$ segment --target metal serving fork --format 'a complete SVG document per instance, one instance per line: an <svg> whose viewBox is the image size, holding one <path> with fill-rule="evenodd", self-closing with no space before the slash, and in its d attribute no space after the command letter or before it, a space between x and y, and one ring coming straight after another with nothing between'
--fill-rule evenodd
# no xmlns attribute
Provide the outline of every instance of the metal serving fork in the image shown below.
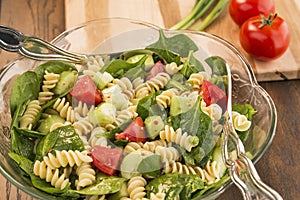
<svg viewBox="0 0 300 200"><path fill-rule="evenodd" d="M228 86L228 96L226 118L226 122L223 128L224 135L224 140L222 145L222 149L223 159L229 171L230 176L235 185L239 188L245 200L263 200L267 199L278 200L284 199L273 189L264 183L259 176L255 168L253 163L246 155L245 149L243 144L236 132L233 126L232 119L232 82L230 69L227 64ZM236 158L230 158L228 150L228 144L229 140L233 142L236 152L237 156Z"/></svg>

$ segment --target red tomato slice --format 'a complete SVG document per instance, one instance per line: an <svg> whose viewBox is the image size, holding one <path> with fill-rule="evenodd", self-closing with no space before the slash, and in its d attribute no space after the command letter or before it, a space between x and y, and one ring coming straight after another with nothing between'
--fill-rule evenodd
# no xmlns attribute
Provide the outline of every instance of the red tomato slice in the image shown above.
<svg viewBox="0 0 300 200"><path fill-rule="evenodd" d="M146 134L143 120L141 117L137 117L122 133L116 135L115 138L115 139L128 140L134 142L146 142L147 138L146 139Z"/></svg>
<svg viewBox="0 0 300 200"><path fill-rule="evenodd" d="M224 91L218 87L218 86L211 82L206 80L204 80L202 85L201 87L200 94L204 95L203 96L203 99L207 106L208 106L215 103L221 106L221 107L223 110L226 106L227 101L227 97Z"/></svg>
<svg viewBox="0 0 300 200"><path fill-rule="evenodd" d="M81 101L89 105L96 105L102 102L102 96L100 91L95 84L90 76L86 75L79 79L75 86L73 88L70 92L70 94L76 98L76 99Z"/></svg>
<svg viewBox="0 0 300 200"><path fill-rule="evenodd" d="M115 174L117 170L122 157L122 150L119 148L111 148L95 145L92 150L90 154L93 159L93 164L101 171L106 174L111 175Z"/></svg>

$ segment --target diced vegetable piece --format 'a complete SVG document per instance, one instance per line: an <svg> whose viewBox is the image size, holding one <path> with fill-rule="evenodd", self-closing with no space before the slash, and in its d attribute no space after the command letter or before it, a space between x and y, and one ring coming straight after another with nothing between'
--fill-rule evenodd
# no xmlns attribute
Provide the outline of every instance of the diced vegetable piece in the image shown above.
<svg viewBox="0 0 300 200"><path fill-rule="evenodd" d="M148 80L154 77L159 73L167 71L165 69L165 68L164 64L160 61L156 62L155 64L151 69L147 77L146 76L146 80Z"/></svg>
<svg viewBox="0 0 300 200"><path fill-rule="evenodd" d="M128 140L134 142L146 142L147 138L146 139L146 134L145 130L144 123L141 117L137 117L122 133L116 135L115 138L115 139Z"/></svg>
<svg viewBox="0 0 300 200"><path fill-rule="evenodd" d="M98 107L88 114L89 119L92 123L97 124L101 126L105 126L105 125L113 123L115 121L116 113L116 109L114 105L110 103L101 103Z"/></svg>
<svg viewBox="0 0 300 200"><path fill-rule="evenodd" d="M86 75L81 78L78 81L74 87L70 92L70 94L76 98L76 99L81 101L89 105L96 105L102 102L102 96L100 90L98 90L98 89L91 77L87 75Z"/></svg>
<svg viewBox="0 0 300 200"><path fill-rule="evenodd" d="M203 99L207 106L208 106L215 103L219 105L224 109L226 107L227 97L224 91L217 86L213 83L209 81L205 80L204 80L202 85L201 88L200 92L203 96Z"/></svg>
<svg viewBox="0 0 300 200"><path fill-rule="evenodd" d="M122 157L122 150L119 148L111 148L95 145L90 154L92 156L93 160L93 164L101 171L106 174L111 175L115 174L118 168L120 161Z"/></svg>
<svg viewBox="0 0 300 200"><path fill-rule="evenodd" d="M139 164L143 158L142 157L141 153L139 151L135 151L126 155L123 159L120 165L120 169L122 177L129 179L133 177L138 175L137 166L138 168Z"/></svg>
<svg viewBox="0 0 300 200"><path fill-rule="evenodd" d="M74 85L76 81L77 77L76 71L76 73L72 71L63 71L60 75L59 81L57 82L56 86L52 90L55 94L60 95L64 94L66 92L70 91L70 90Z"/></svg>

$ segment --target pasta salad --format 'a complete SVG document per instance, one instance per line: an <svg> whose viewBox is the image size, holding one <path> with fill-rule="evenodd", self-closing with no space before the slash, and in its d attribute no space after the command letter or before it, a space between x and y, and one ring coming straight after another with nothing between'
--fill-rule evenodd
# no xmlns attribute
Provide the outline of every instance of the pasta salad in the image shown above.
<svg viewBox="0 0 300 200"><path fill-rule="evenodd" d="M19 167L23 178L27 180L36 188L59 198L74 199L196 199L209 190L217 187L227 178L226 167L222 159L222 131L227 100L227 81L226 62L219 56L209 56L203 61L198 60L196 54L199 48L192 40L183 34L167 37L161 30L159 40L143 49L135 49L109 57L93 56L89 57L85 64L79 65L58 61L51 61L41 64L32 71L28 71L20 75L14 83L11 94L10 107L12 117L11 134L11 151L9 155ZM250 104L233 105L233 124L241 139L245 141L250 130L252 117L256 112Z"/></svg>

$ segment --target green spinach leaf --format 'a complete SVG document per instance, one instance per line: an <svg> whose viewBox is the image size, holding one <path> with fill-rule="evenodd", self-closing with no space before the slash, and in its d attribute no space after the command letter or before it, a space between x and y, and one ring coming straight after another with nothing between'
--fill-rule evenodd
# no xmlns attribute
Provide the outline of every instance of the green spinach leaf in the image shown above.
<svg viewBox="0 0 300 200"><path fill-rule="evenodd" d="M101 68L100 72L102 72L102 73L106 71L107 72L114 76L114 78L120 78L129 70L138 66L142 66L147 58L147 57L145 54L139 61L135 63L129 63L121 59L115 59L111 61L106 64Z"/></svg>
<svg viewBox="0 0 300 200"><path fill-rule="evenodd" d="M174 197L180 196L182 200L183 199L190 199L192 195L192 193L203 188L204 188L204 184L200 177L197 175L190 175L174 173L172 174L166 174L159 177L149 182L149 183L146 187L148 194L153 192L155 194L159 192L165 193L166 195L165 199L168 200L172 200L176 198Z"/></svg>
<svg viewBox="0 0 300 200"><path fill-rule="evenodd" d="M84 144L72 125L67 125L69 126L64 126L57 129L49 133L38 143L36 151L36 160L40 160L46 155L53 150L60 150L58 151L65 150L76 150L83 151L84 149Z"/></svg>
<svg viewBox="0 0 300 200"><path fill-rule="evenodd" d="M77 71L76 67L71 63L62 61L48 61L40 65L34 70L37 75L39 81L39 85L41 85L43 80L43 76L44 76L46 70L50 73L54 73L59 74L63 72L64 71L68 71L75 70Z"/></svg>
<svg viewBox="0 0 300 200"><path fill-rule="evenodd" d="M180 64L180 57L187 57L189 53L189 51L197 51L198 49L197 45L187 36L183 34L178 34L171 37L166 37L163 30L159 30L159 37L158 41L146 47L146 49L150 50L156 53L168 63L174 62L178 64Z"/></svg>
<svg viewBox="0 0 300 200"><path fill-rule="evenodd" d="M205 70L201 62L195 58L193 54L194 52L195 51L190 51L187 58L184 63L183 65L184 65L180 72L181 73L188 79L192 73L197 73Z"/></svg>
<svg viewBox="0 0 300 200"><path fill-rule="evenodd" d="M39 94L40 89L40 85L36 73L35 73L31 71L27 71L19 76L15 81L12 87L11 95L10 100L10 104L11 116L13 117L17 108L19 105L23 105L26 101L31 100L37 99Z"/></svg>
<svg viewBox="0 0 300 200"><path fill-rule="evenodd" d="M98 173L96 179L96 183L90 186L84 188L80 190L75 190L74 192L79 194L88 195L102 195L106 194L115 193L119 191L120 190L123 183L126 179L124 178L113 176L107 176L100 173Z"/></svg>
<svg viewBox="0 0 300 200"><path fill-rule="evenodd" d="M212 69L212 73L213 75L222 76L227 75L227 72L226 63L224 59L218 56L212 56L207 58L206 57L205 61L210 67Z"/></svg>
<svg viewBox="0 0 300 200"><path fill-rule="evenodd" d="M11 137L11 151L25 157L30 160L34 160L35 156L34 151L35 144L35 140L29 138L22 134L20 134L14 129L10 131Z"/></svg>
<svg viewBox="0 0 300 200"><path fill-rule="evenodd" d="M137 110L138 115L142 117L143 121L144 120L149 116L157 115L162 117L163 119L166 118L166 114L165 110L160 108L159 106L156 102L156 96L160 94L163 91L158 91L154 93L145 97L138 101Z"/></svg>

